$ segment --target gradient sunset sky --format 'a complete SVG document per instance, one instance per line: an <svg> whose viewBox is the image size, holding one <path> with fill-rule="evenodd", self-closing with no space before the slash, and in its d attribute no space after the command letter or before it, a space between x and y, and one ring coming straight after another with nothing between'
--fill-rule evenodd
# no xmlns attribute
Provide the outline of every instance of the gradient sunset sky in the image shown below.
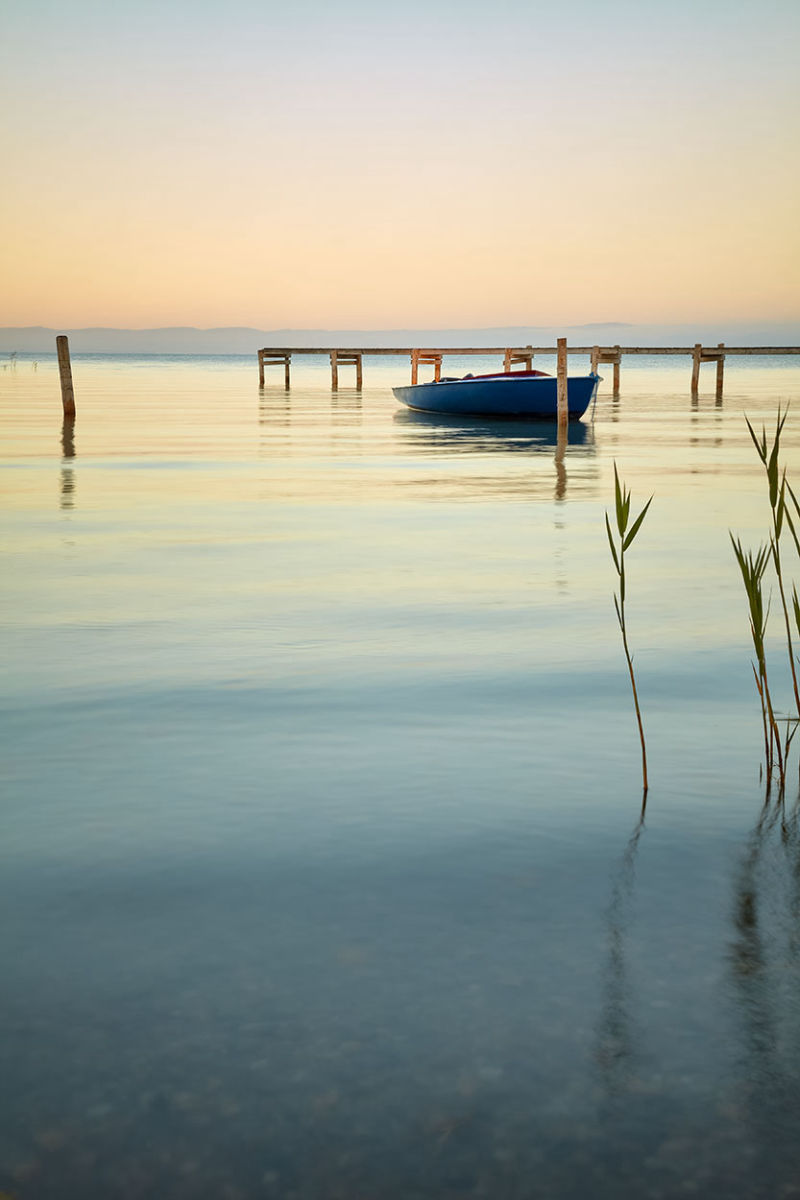
<svg viewBox="0 0 800 1200"><path fill-rule="evenodd" d="M368 328L548 324L594 321L791 320L800 317L800 3L796 0L610 0L606 3L410 0L403 4L184 0L5 0L2 40L3 158L0 325L219 326Z"/></svg>

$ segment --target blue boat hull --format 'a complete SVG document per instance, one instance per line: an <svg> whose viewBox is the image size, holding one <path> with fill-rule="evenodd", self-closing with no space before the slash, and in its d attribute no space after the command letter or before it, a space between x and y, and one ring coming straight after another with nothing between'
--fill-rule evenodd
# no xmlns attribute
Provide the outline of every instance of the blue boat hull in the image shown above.
<svg viewBox="0 0 800 1200"><path fill-rule="evenodd" d="M413 410L442 414L471 416L554 420L557 416L557 379L553 376L540 375L536 376L510 373L493 377L480 377L441 381L393 388L394 396ZM595 396L600 377L594 373L584 377L568 378L568 417L575 419L582 416Z"/></svg>

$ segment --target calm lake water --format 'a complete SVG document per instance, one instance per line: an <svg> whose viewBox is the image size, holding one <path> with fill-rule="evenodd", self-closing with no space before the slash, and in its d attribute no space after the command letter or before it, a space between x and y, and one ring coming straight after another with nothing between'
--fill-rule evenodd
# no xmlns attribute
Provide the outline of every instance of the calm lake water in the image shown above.
<svg viewBox="0 0 800 1200"><path fill-rule="evenodd" d="M769 421L789 401L785 461L800 483L800 360L727 361L724 403L714 403L712 367L692 404L689 359L624 362L619 401L603 385L593 417L574 427L561 465L550 428L444 421L400 411L389 388L408 379L407 363L367 360L364 390L332 392L326 363L298 365L288 394L277 370L259 394L255 359L96 358L74 359L78 422L63 430L54 361L0 363L3 570L0 597L5 666L2 688L0 1190L18 1200L139 1200L143 1197L310 1200L753 1198L800 1197L800 845L795 762L785 806L764 805L761 733L744 597L727 530L756 545L768 528L765 483L742 417ZM638 506L656 496L629 560L629 619L648 742L651 788L643 821L638 738L612 598L615 580L602 519L613 498L614 459ZM788 705L786 667L774 612L774 689ZM453 360L448 374L483 365Z"/></svg>

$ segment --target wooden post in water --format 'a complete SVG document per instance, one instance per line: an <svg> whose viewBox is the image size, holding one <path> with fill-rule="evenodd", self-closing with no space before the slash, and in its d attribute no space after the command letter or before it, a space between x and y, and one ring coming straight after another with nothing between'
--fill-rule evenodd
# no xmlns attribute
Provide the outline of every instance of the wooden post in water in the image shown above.
<svg viewBox="0 0 800 1200"><path fill-rule="evenodd" d="M718 344L719 356L717 360L716 381L716 389L715 396L717 400L721 400L723 393L724 361L724 343Z"/></svg>
<svg viewBox="0 0 800 1200"><path fill-rule="evenodd" d="M331 386L333 391L338 391L338 351L333 349L330 353L330 359L332 378L332 382Z"/></svg>
<svg viewBox="0 0 800 1200"><path fill-rule="evenodd" d="M558 430L559 436L565 435L568 423L568 394L567 371L567 338L557 338L557 408Z"/></svg>
<svg viewBox="0 0 800 1200"><path fill-rule="evenodd" d="M259 387L263 389L265 385L264 366L263 351L259 349L258 354L259 380Z"/></svg>
<svg viewBox="0 0 800 1200"><path fill-rule="evenodd" d="M702 351L702 345L698 343L694 345L693 356L693 360L691 384L691 391L692 395L696 395L698 391L700 363Z"/></svg>
<svg viewBox="0 0 800 1200"><path fill-rule="evenodd" d="M64 420L74 420L76 414L69 347L67 335L59 335L56 339L57 352Z"/></svg>

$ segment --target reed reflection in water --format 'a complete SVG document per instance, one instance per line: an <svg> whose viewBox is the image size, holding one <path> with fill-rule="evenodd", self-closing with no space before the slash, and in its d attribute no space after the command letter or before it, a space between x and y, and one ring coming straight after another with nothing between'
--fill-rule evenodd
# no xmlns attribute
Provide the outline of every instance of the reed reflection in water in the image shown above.
<svg viewBox="0 0 800 1200"><path fill-rule="evenodd" d="M797 1135L800 1112L800 1022L798 1018L800 986L800 796L790 807L781 801L766 802L739 860L732 909L734 930L729 953L731 992L741 1030L737 1099L741 1119L755 1135L754 1164L766 1187L783 1187L787 1156L800 1179L800 1140Z"/></svg>
<svg viewBox="0 0 800 1200"><path fill-rule="evenodd" d="M604 973L604 997L597 1032L595 1059L604 1088L610 1098L621 1095L628 1090L636 1065L636 1001L627 963L626 940L632 916L635 882L635 863L640 840L645 829L646 797L639 818L628 841L613 879L611 897L606 912L608 958Z"/></svg>

